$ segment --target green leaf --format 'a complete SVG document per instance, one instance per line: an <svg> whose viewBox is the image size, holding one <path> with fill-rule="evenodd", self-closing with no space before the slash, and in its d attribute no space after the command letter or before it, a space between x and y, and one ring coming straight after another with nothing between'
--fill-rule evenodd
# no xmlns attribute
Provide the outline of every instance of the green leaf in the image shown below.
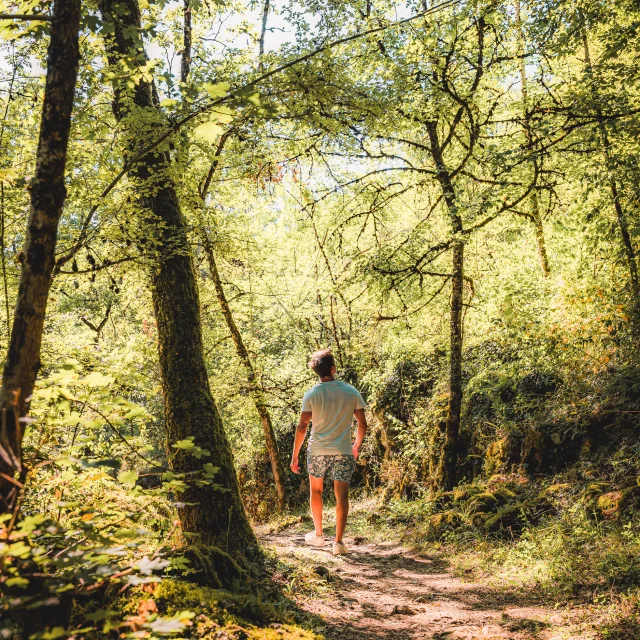
<svg viewBox="0 0 640 640"><path fill-rule="evenodd" d="M86 385L90 387L99 387L106 386L114 382L114 378L111 376L106 376L98 372L93 372L80 381L79 380L80 384Z"/></svg>
<svg viewBox="0 0 640 640"><path fill-rule="evenodd" d="M218 138L224 131L222 127L218 125L213 122L209 121L199 125L194 130L194 134L203 139L211 143L215 142Z"/></svg>
<svg viewBox="0 0 640 640"><path fill-rule="evenodd" d="M123 471L118 476L118 481L123 484L135 485L139 474L135 471Z"/></svg>
<svg viewBox="0 0 640 640"><path fill-rule="evenodd" d="M239 99L242 104L246 104L248 103L255 106L259 106L261 102L260 95L255 89L253 85L250 85L238 92Z"/></svg>
<svg viewBox="0 0 640 640"><path fill-rule="evenodd" d="M181 440L173 444L173 448L176 448L184 450L188 450L192 449L196 446L193 441L195 437L189 437L189 438Z"/></svg>
<svg viewBox="0 0 640 640"><path fill-rule="evenodd" d="M123 417L128 420L135 417L146 416L148 415L147 410L140 406L133 405L130 409Z"/></svg>
<svg viewBox="0 0 640 640"><path fill-rule="evenodd" d="M225 96L228 91L230 87L229 83L223 82L214 84L210 83L206 83L202 86L211 98L216 98Z"/></svg>
<svg viewBox="0 0 640 640"><path fill-rule="evenodd" d="M161 101L160 104L161 107L170 108L178 104L178 100L168 98Z"/></svg>
<svg viewBox="0 0 640 640"><path fill-rule="evenodd" d="M9 587L16 586L22 588L26 588L30 582L26 578L20 577L14 577L6 580L5 584Z"/></svg>
<svg viewBox="0 0 640 640"><path fill-rule="evenodd" d="M69 635L67 631L63 627L57 626L58 627L53 627L50 631L46 631L38 635L39 640L55 640L59 638L68 637Z"/></svg>
<svg viewBox="0 0 640 640"><path fill-rule="evenodd" d="M117 611L106 609L100 609L92 613L85 614L85 619L96 622L97 621L101 621L119 614Z"/></svg>

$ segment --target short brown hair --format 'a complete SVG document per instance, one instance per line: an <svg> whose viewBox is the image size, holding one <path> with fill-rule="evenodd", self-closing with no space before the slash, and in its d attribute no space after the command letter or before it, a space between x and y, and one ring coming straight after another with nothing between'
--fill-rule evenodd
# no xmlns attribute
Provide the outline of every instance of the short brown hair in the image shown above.
<svg viewBox="0 0 640 640"><path fill-rule="evenodd" d="M334 357L330 348L317 351L312 354L308 365L320 378L331 376L331 370L335 365Z"/></svg>

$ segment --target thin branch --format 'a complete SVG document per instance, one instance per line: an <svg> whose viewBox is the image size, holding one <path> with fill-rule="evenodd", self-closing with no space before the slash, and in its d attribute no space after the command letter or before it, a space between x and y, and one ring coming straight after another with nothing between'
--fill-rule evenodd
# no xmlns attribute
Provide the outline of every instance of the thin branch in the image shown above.
<svg viewBox="0 0 640 640"><path fill-rule="evenodd" d="M52 21L53 17L49 15L29 14L0 14L0 20L10 20L33 21Z"/></svg>

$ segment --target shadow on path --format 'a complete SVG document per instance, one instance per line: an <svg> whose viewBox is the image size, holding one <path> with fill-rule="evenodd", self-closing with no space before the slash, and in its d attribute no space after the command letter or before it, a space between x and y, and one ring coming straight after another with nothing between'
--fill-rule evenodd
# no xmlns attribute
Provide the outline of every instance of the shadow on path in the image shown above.
<svg viewBox="0 0 640 640"><path fill-rule="evenodd" d="M303 535L288 531L263 537L263 543L283 556L306 565L326 568L336 593L328 598L309 598L298 602L300 607L321 617L325 624L323 635L329 640L471 640L483 638L489 640L545 640L553 626L563 622L561 614L540 605L534 594L512 591L506 584L504 588L494 588L478 583L465 581L452 575L450 563L439 555L423 555L414 553L397 544L367 544L358 539L352 544L350 555L333 557L330 546L315 548L305 545Z"/></svg>

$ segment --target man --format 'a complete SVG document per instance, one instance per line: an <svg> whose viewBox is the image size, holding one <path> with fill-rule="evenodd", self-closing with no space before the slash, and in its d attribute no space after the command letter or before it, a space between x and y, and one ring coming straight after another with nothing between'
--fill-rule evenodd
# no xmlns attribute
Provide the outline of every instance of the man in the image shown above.
<svg viewBox="0 0 640 640"><path fill-rule="evenodd" d="M336 533L333 549L333 555L345 554L349 552L342 540L349 510L348 495L349 486L361 445L367 429L365 414L365 404L359 392L351 385L335 379L336 369L333 355L329 348L312 354L309 365L320 378L320 382L304 394L300 419L296 432L290 470L300 474L298 456L307 433L308 423L312 422L311 436L308 444L307 462L310 485L310 503L315 530L305 536L306 543L315 546L325 546L322 523L323 507L322 497L324 476L333 481L336 500ZM355 443L351 443L351 425L355 414L358 426Z"/></svg>

